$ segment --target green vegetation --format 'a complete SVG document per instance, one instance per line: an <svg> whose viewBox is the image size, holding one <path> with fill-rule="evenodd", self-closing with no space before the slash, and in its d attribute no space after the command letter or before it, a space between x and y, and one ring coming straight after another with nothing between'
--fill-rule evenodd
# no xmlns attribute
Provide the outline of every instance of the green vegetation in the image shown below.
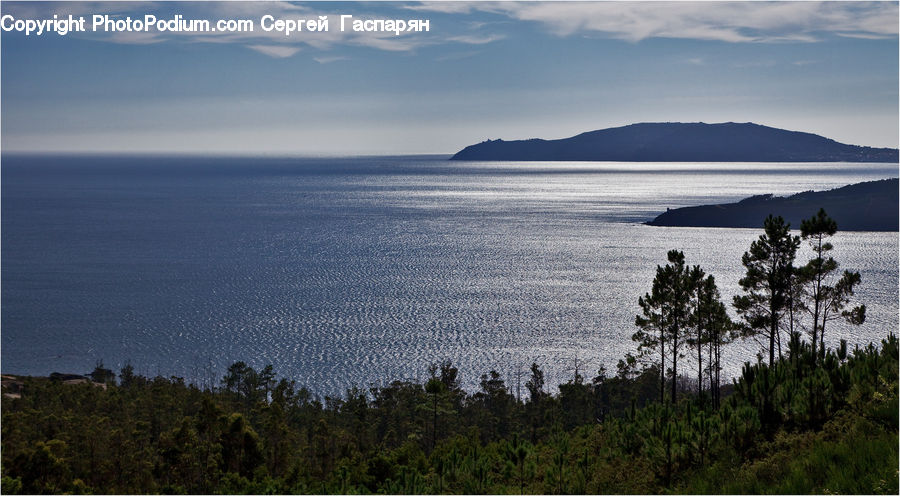
<svg viewBox="0 0 900 496"><path fill-rule="evenodd" d="M778 317L734 323L728 317L713 280L698 267L687 268L682 252L670 251L667 265L658 269L652 292L642 298L636 338L642 355L625 357L611 376L602 368L591 381L577 373L553 395L546 391L543 370L535 364L525 385L529 397L518 400L495 370L481 376L479 391L469 393L460 387L459 372L449 361L432 367L425 383L401 381L368 390L350 389L341 397L319 397L274 373L270 365L258 371L241 361L230 366L219 387L205 390L176 377L143 378L127 366L116 375L98 363L88 382L64 376L15 379L16 395L5 389L2 404L2 489L3 493L504 493L898 493L898 339L892 332L879 344L849 350L845 341L834 350L820 347L826 309L855 323L861 321L860 310L844 310L860 275L851 276L850 291L843 290L824 246L803 269L793 269L793 255L779 266L777 299L763 287L746 286L750 295L760 294L758 308L778 311ZM772 360L747 362L734 384L719 387L722 344L740 334L761 335ZM696 383L676 373L677 358L695 358ZM820 326L810 325L812 344L801 339L802 315L812 315ZM827 222L803 236L817 244L830 229Z"/></svg>

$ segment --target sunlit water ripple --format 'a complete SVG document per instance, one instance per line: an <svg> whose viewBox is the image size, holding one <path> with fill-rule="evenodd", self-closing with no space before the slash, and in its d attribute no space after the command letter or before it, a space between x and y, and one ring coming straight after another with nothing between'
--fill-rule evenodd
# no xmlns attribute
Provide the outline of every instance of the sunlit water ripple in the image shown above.
<svg viewBox="0 0 900 496"><path fill-rule="evenodd" d="M666 250L677 248L715 277L727 302L737 293L741 256L760 230L649 227L641 223L670 207L729 201L760 193L790 194L899 175L897 165L861 164L458 163L430 157L332 159L30 158L2 157L2 371L9 373L86 372L99 360L116 370L128 361L141 373L185 376L201 383L215 382L229 363L242 359L257 367L272 362L277 372L326 395L399 378L422 379L430 363L450 359L460 367L467 387L475 387L480 374L495 368L511 380L533 360L546 367L551 384L566 381L576 365L589 377L602 365L612 370L622 354L635 349L631 337L638 297L650 289L656 265L665 263ZM868 305L868 321L860 328L833 327L826 336L832 345L842 336L854 344L877 340L898 328L898 233L844 233L835 236L835 256L845 267L861 271L863 282L858 298ZM754 342L731 345L726 354L730 374L760 349Z"/></svg>

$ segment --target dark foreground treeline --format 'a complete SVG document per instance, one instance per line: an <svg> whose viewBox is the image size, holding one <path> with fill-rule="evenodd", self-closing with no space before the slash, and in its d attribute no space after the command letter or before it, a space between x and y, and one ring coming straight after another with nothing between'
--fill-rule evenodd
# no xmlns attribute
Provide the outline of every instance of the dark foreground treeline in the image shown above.
<svg viewBox="0 0 900 496"><path fill-rule="evenodd" d="M461 389L457 369L449 363L434 366L426 383L397 381L385 387L348 391L342 398L319 398L287 379L277 379L270 366L258 371L241 362L231 365L218 389L201 389L178 378L144 378L125 367L118 376L98 364L89 381L79 377L3 378L2 429L2 493L494 493L898 493L898 340L892 333L880 344L848 352L844 340L836 351L825 348L825 334L837 319L859 326L865 319L865 305L854 305L854 288L862 281L859 272L838 271L839 265L830 255L837 223L822 211L801 223L799 237L781 217L767 216L763 232L741 259L746 271L732 305L742 321L731 320L713 277L698 266L688 266L681 251L669 251L667 265L658 267L651 291L638 300L642 313L635 318L637 353L621 360L613 377L601 369L590 382L578 374L549 395L540 367L533 365L521 399L493 371L481 377L480 390L471 394ZM760 341L769 358L746 364L740 377L729 387L719 386L723 345L742 336ZM796 255L805 240L814 257L798 267ZM683 376L687 366L697 373L689 380Z"/></svg>
<svg viewBox="0 0 900 496"><path fill-rule="evenodd" d="M520 402L495 372L482 376L481 390L470 394L460 389L457 369L448 363L432 368L432 376L425 384L399 381L370 391L351 390L343 397L320 400L287 379L277 380L269 367L259 372L240 362L230 367L221 388L202 390L177 378L144 378L126 367L115 382L111 373L99 367L92 376L106 384L23 377L16 399L5 393L2 405L2 493L601 493L898 493L898 339L892 334L876 346L815 352L795 334L781 360L746 366L719 405L685 392L677 404L656 402L659 372L652 367L636 374L626 366L611 378L602 373L589 382L577 376L552 395L546 393L540 369L535 365Z"/></svg>

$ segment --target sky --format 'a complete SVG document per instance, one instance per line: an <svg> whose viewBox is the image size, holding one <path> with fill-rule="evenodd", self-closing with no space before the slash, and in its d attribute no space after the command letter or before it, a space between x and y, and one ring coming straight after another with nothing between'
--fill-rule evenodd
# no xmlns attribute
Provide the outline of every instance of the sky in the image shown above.
<svg viewBox="0 0 900 496"><path fill-rule="evenodd" d="M255 22L253 33L96 32L32 35L11 31L0 34L0 146L4 152L173 153L275 155L345 155L450 153L486 139L564 138L587 131L642 122L748 122L819 134L845 143L883 147L898 147L898 4L894 2L313 2L92 2L3 2L0 13L19 19L42 19L54 16L108 14L118 19L152 14L164 20L179 14L188 19L249 19ZM340 14L359 19L428 19L429 32L384 33L340 31ZM329 18L329 31L285 34L260 30L262 15L285 19Z"/></svg>

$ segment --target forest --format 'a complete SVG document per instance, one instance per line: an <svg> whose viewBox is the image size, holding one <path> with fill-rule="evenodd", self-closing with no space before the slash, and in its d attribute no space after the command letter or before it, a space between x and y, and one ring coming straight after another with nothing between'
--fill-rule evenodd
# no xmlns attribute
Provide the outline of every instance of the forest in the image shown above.
<svg viewBox="0 0 900 496"><path fill-rule="evenodd" d="M802 222L799 236L780 217L768 216L762 233L740 260L746 270L730 316L713 277L697 266L688 266L683 252L670 250L665 265L658 266L650 291L639 299L634 332L635 352L620 359L614 371L601 368L591 378L576 371L568 382L551 389L540 366L533 363L523 392L510 386L496 370L481 375L478 391L462 389L460 371L449 361L430 366L427 381L395 381L382 387L348 389L341 397L321 396L264 366L258 370L241 361L230 366L216 387L201 387L181 377L139 376L129 364L115 372L99 363L87 377L54 374L49 377L3 376L1 486L2 493L201 493L568 494L595 493L898 493L898 340L892 328L879 343L850 347L845 340L828 349L825 336L839 319L852 326L865 322L865 306L855 301L854 289L863 282L859 273L841 268L830 254L837 225L824 211ZM758 356L738 358L745 364L738 378L723 378L721 372L730 341L749 338L761 344ZM801 266L796 259L802 242L813 256Z"/></svg>

